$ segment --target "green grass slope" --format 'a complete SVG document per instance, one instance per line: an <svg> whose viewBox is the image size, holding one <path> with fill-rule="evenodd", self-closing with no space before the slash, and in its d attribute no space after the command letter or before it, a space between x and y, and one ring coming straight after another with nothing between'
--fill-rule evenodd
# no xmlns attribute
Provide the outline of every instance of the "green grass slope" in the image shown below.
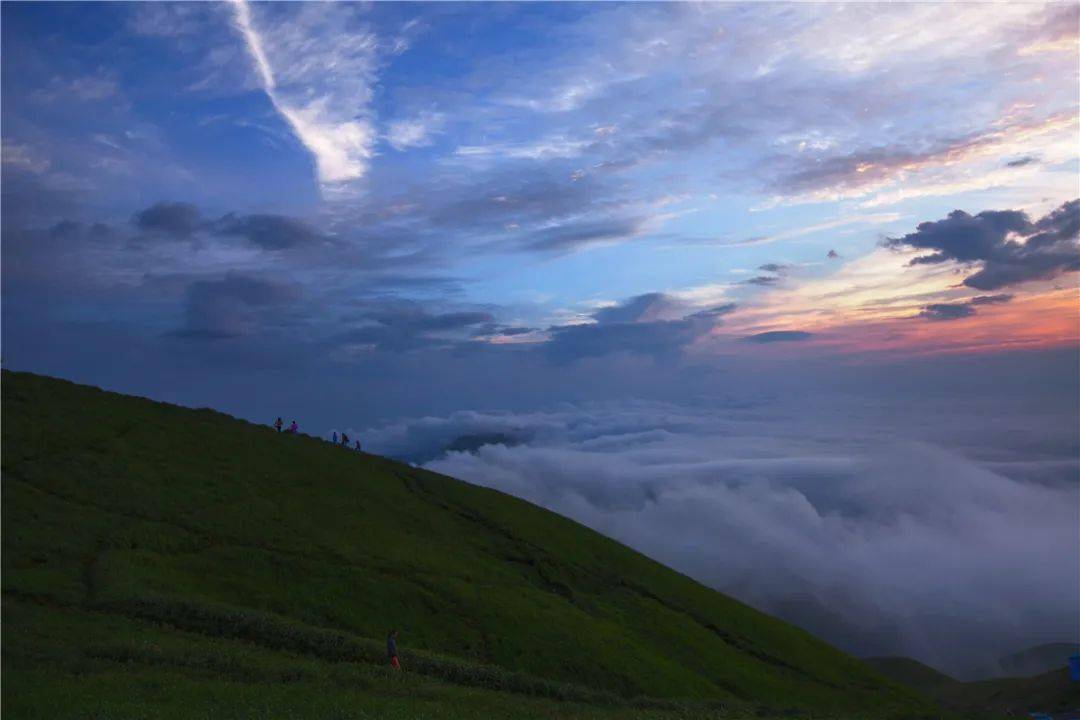
<svg viewBox="0 0 1080 720"><path fill-rule="evenodd" d="M726 716L765 705L793 716L913 717L934 711L917 696L807 633L716 592L578 524L508 495L302 436L285 435L211 411L185 409L28 374L2 373L3 705L10 717L531 717ZM381 665L385 632L400 627L403 663L409 672L391 676Z"/></svg>
<svg viewBox="0 0 1080 720"><path fill-rule="evenodd" d="M882 675L895 681L900 684L913 688L921 692L932 695L945 686L954 684L958 682L954 678L912 658L895 656L867 658L863 661Z"/></svg>

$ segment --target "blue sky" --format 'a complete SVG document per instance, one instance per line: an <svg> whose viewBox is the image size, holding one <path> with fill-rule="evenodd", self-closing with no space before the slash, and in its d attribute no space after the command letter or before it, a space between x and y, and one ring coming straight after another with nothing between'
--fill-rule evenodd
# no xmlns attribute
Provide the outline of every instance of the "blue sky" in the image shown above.
<svg viewBox="0 0 1080 720"><path fill-rule="evenodd" d="M6 3L2 13L2 338L4 365L268 422L282 414L316 435L347 428L371 447L519 494L587 522L703 580L803 624L854 652L907 653L972 676L981 658L1076 636L1075 607L1005 592L1001 577L1020 589L1051 582L1076 563L1078 315L1080 4L399 3ZM796 613L780 586L755 582L716 551L742 518L759 562L787 569L819 603ZM456 435L520 433L512 446L438 457ZM860 601L855 630L821 619L836 593ZM898 600L891 582L898 565L911 571ZM1030 508L1044 508L1042 534L1031 535ZM897 508L905 508L914 531L897 536ZM918 460L918 479L896 474L907 458ZM1007 538L1013 551L984 552L994 538ZM928 632L925 613L951 607ZM959 590L950 573L961 563L968 571Z"/></svg>
<svg viewBox="0 0 1080 720"><path fill-rule="evenodd" d="M684 369L788 359L887 362L936 354L1072 347L1077 339L1067 289L1074 283L1077 156L1076 5L976 5L488 4L10 3L4 7L3 143L6 354L8 361L103 379L113 370L59 349L77 334L79 352L126 347L147 369L187 354L225 373L234 353L261 369L326 362L345 369L399 368L402 355L425 355L440 368L477 353L513 368L590 359ZM1006 282L963 284L989 262L1011 272ZM598 311L614 305L643 309L604 326ZM993 212L1023 213L1021 224L995 225ZM915 226L942 221L928 246ZM1053 241L1024 243L1050 226ZM918 253L946 248L925 262ZM953 251L974 241L979 252ZM957 209L970 219L945 221Z"/></svg>

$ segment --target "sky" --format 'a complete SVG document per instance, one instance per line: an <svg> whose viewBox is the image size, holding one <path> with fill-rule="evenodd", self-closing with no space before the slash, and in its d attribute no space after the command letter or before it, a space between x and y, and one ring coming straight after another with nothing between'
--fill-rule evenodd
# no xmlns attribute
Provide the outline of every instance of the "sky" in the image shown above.
<svg viewBox="0 0 1080 720"><path fill-rule="evenodd" d="M1063 581L1080 591L1078 388L1080 229L1080 4L372 3L3 3L2 46L2 364L268 423L280 415L313 435L348 430L373 449L517 494L581 520L704 581L804 625L856 653L908 653L965 676L992 673L988 658L1042 642L1078 639L1077 610L1041 589ZM455 454L443 450L459 436L499 433L505 442ZM836 597L854 598L849 619L826 614Z"/></svg>

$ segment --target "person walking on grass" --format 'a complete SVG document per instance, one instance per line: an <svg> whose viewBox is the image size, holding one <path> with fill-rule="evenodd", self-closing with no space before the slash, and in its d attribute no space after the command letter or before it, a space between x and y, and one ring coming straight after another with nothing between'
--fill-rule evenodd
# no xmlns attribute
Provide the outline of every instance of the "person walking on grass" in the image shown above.
<svg viewBox="0 0 1080 720"><path fill-rule="evenodd" d="M283 423L283 419L279 416L275 422L274 425L278 433L282 433Z"/></svg>
<svg viewBox="0 0 1080 720"><path fill-rule="evenodd" d="M343 432L341 436L341 445L347 448L349 443L348 435Z"/></svg>
<svg viewBox="0 0 1080 720"><path fill-rule="evenodd" d="M335 446L338 442L338 436L335 430L332 434L332 441Z"/></svg>
<svg viewBox="0 0 1080 720"><path fill-rule="evenodd" d="M292 419L288 432L292 434L298 433L298 425L296 421Z"/></svg>
<svg viewBox="0 0 1080 720"><path fill-rule="evenodd" d="M390 666L399 670L401 669L397 655L397 648L396 641L398 633L397 629L393 629L388 633L387 640L387 655Z"/></svg>
<svg viewBox="0 0 1080 720"><path fill-rule="evenodd" d="M361 444L358 438L355 442L355 450L357 451L361 451Z"/></svg>

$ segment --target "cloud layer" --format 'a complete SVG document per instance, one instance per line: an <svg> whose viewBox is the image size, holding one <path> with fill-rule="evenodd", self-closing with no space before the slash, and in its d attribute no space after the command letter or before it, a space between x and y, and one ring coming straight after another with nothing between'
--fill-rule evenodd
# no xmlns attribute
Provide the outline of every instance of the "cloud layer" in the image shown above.
<svg viewBox="0 0 1080 720"><path fill-rule="evenodd" d="M425 467L514 494L575 518L705 582L791 620L857 654L907 654L965 678L992 672L996 657L1035 642L1074 637L1079 630L1070 588L1080 582L1076 534L1079 493L1075 438L1065 431L1045 442L1060 443L1056 459L1040 459L1029 444L1009 438L1040 428L1040 418L1019 413L975 440L955 424L970 422L967 413L930 414L915 405L847 406L823 397L802 406L784 402L712 403L706 408L641 402L583 406L527 414L459 412L447 417L411 420L365 431L360 435L372 450L428 461ZM490 436L503 441L468 452L439 453L461 436Z"/></svg>

